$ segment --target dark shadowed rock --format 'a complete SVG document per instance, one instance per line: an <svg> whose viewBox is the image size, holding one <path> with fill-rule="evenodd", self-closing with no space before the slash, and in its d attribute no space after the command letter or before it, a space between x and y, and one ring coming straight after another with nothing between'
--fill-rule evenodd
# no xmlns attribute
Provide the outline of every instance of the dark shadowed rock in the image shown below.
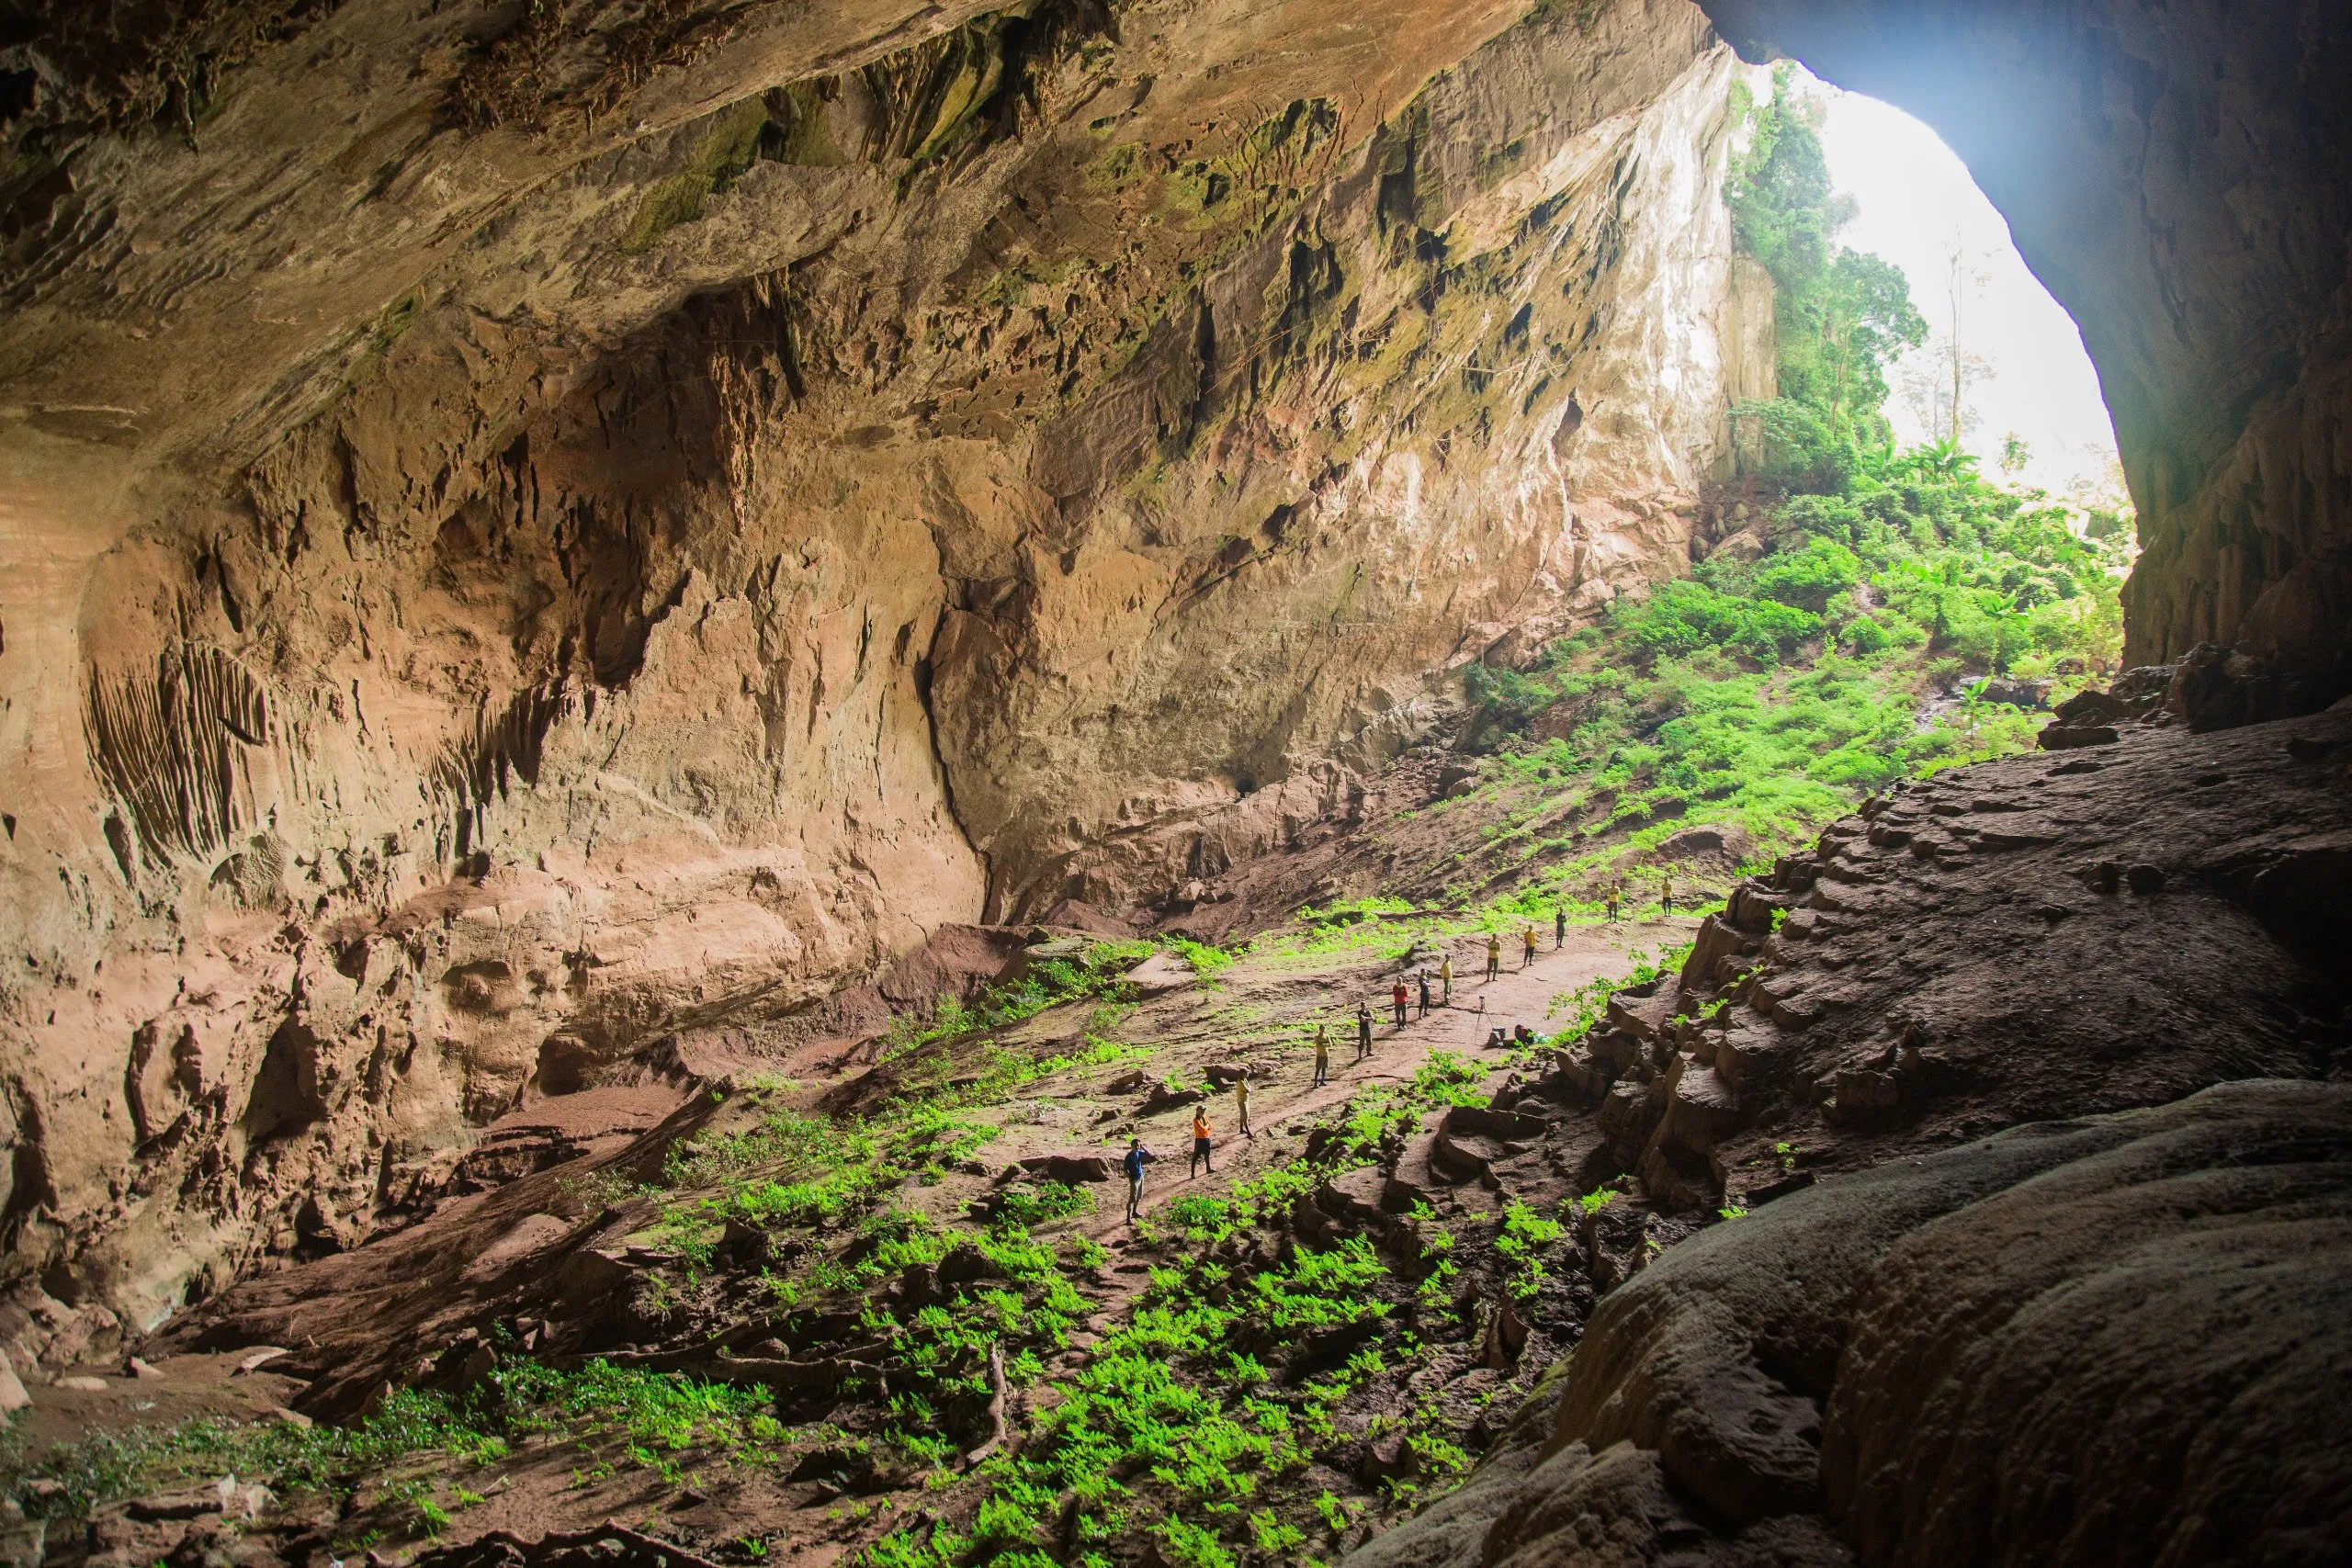
<svg viewBox="0 0 2352 1568"><path fill-rule="evenodd" d="M2352 1385L2352 1346L2340 1328L2352 1305L2352 1086L2267 1081L2225 1085L2162 1108L2018 1129L1942 1155L1898 1162L1800 1192L1677 1247L1605 1298L1562 1381L1548 1461L1478 1490L1496 1519L1473 1552L1459 1520L1408 1523L1350 1562L1543 1563L1650 1561L1668 1543L1689 1562L2001 1562L2021 1550L2043 1563L2330 1562L2352 1487L2352 1453L2335 1437Z"/></svg>

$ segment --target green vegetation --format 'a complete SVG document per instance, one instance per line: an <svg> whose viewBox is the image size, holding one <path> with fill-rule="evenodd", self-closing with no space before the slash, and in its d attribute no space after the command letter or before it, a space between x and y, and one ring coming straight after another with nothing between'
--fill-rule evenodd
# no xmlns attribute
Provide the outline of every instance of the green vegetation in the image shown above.
<svg viewBox="0 0 2352 1568"><path fill-rule="evenodd" d="M1762 264L1775 281L1779 398L1743 405L1736 412L1751 463L1797 489L1838 490L1860 468L1864 452L1887 449L1893 438L1882 411L1889 393L1883 371L1901 352L1924 341L1927 330L1901 271L1881 258L1834 245L1835 233L1851 215L1850 203L1834 194L1812 110L1793 93L1791 73L1785 65L1776 73L1773 96L1760 107L1736 88L1737 106L1750 117L1751 142L1734 172L1727 196L1736 246Z"/></svg>
<svg viewBox="0 0 2352 1568"><path fill-rule="evenodd" d="M1170 940L1170 949L1183 960L1203 981L1210 981L1221 971L1232 964L1238 954L1218 947L1179 936Z"/></svg>
<svg viewBox="0 0 2352 1568"><path fill-rule="evenodd" d="M1515 1299L1525 1300L1536 1293L1547 1273L1543 1257L1559 1242L1565 1227L1558 1220L1544 1218L1516 1199L1508 1205L1498 1229L1495 1247L1510 1266L1505 1286Z"/></svg>
<svg viewBox="0 0 2352 1568"><path fill-rule="evenodd" d="M718 117L710 134L697 143L686 169L654 184L641 198L619 249L625 254L639 254L652 249L671 229L702 218L706 197L724 190L752 165L761 154L762 140L770 124L769 109L763 100L754 97L737 104Z"/></svg>
<svg viewBox="0 0 2352 1568"><path fill-rule="evenodd" d="M1434 1105L1463 1100L1487 1069L1441 1052L1407 1085L1360 1091L1340 1128L1315 1143L1313 1156L1218 1194L1188 1194L1141 1232L1167 1253L1131 1318L1106 1332L1083 1367L1056 1379L1060 1401L1040 1415L1018 1454L989 1459L979 1470L989 1491L962 1532L919 1525L887 1535L865 1558L876 1568L939 1568L981 1562L1035 1568L1061 1560L1102 1568L1117 1540L1151 1533L1170 1562L1233 1564L1233 1540L1287 1553L1305 1544L1310 1522L1335 1536L1351 1521L1329 1493L1308 1494L1300 1482L1315 1453L1339 1440L1331 1417L1351 1393L1420 1345L1397 1313L1412 1291L1360 1235L1320 1247L1278 1244L1284 1216L1326 1177L1372 1162L1383 1137ZM974 1314L968 1302L900 1325L899 1357L978 1367L992 1340L1007 1351L1008 1382L1037 1377L1040 1328L1059 1330L1050 1312ZM1425 1476L1466 1470L1469 1457L1440 1433L1433 1413L1418 1411L1400 1425ZM1506 1221L1522 1276L1540 1280L1545 1222L1529 1216ZM907 1422L894 1440L916 1450L927 1440L916 1425L940 1413L900 1403L892 1405ZM1057 1529L1073 1544L1066 1559L1047 1553ZM1423 1249L1432 1272L1452 1241ZM1056 1288L1042 1269L1023 1289ZM981 1292L980 1303L1003 1308L1002 1292Z"/></svg>
<svg viewBox="0 0 2352 1568"><path fill-rule="evenodd" d="M1755 133L1729 193L1738 243L1772 272L1778 289L1781 396L1736 409L1747 500L1724 502L1720 545L1690 575L1618 601L1601 622L1549 646L1530 671L1471 669L1476 741L1495 754L1482 771L1482 794L1514 793L1510 815L1488 829L1489 850L1549 865L1507 903L1510 915L1539 914L1565 892L1589 902L1628 850L1649 851L1692 820L1744 829L1755 862L1797 846L1866 795L1902 778L2028 748L2041 720L2033 712L1978 699L1964 676L2004 674L2072 683L2112 668L2120 652L2120 579L2130 559L2121 529L1984 478L1972 456L1944 443L1898 452L1882 413L1887 365L1925 333L1899 271L1832 243L1846 209L1831 190L1816 134L1783 75L1772 102L1751 111Z"/></svg>
<svg viewBox="0 0 2352 1568"><path fill-rule="evenodd" d="M881 1060L899 1064L925 1047L962 1036L1004 1029L1062 1003L1085 998L1121 998L1125 995L1121 978L1125 972L1152 953L1157 944L1148 940L1091 942L1074 954L1032 962L1017 980L989 987L971 1002L943 995L928 1022L908 1013L896 1017L882 1046Z"/></svg>
<svg viewBox="0 0 2352 1568"><path fill-rule="evenodd" d="M1645 849L1692 818L1744 828L1760 857L1794 846L1893 780L2029 748L2041 719L2031 712L1965 697L1922 717L1923 698L1969 671L2074 678L2111 666L2120 649L2119 546L2076 535L2064 512L1987 484L1966 456L1939 447L1876 458L1849 495L1794 497L1771 522L1773 548L1753 564L1723 555L1639 600L1620 601L1604 623L1552 644L1531 672L1473 671L1481 729L1500 753L1485 771L1491 784L1531 784L1585 839L1613 830ZM1572 861L1533 896L1597 880L1601 855Z"/></svg>
<svg viewBox="0 0 2352 1568"><path fill-rule="evenodd" d="M789 1432L772 1414L765 1391L591 1361L577 1371L558 1370L526 1358L503 1360L482 1384L462 1394L396 1389L375 1413L348 1427L209 1418L92 1434L28 1465L14 1449L0 1455L6 1490L32 1517L74 1517L124 1496L210 1483L224 1474L263 1482L278 1493L323 1493L364 1509L392 1504L412 1516L413 1534L437 1534L453 1511L484 1500L460 1480L505 1458L517 1438L560 1433L578 1441L587 1466L578 1475L610 1474L616 1462L633 1463L680 1480L685 1457L722 1465L772 1465L786 1455ZM55 1491L30 1485L37 1480L57 1483Z"/></svg>

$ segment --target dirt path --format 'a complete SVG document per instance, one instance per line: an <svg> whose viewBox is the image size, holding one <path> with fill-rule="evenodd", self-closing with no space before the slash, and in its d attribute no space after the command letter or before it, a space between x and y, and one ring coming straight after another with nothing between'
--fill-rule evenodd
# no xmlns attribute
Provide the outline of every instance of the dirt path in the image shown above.
<svg viewBox="0 0 2352 1568"><path fill-rule="evenodd" d="M1448 944L1456 971L1453 1005L1435 1005L1423 1016L1407 966L1341 959L1318 966L1297 958L1239 962L1201 987L1143 1008L1125 1022L1128 1038L1180 1016L1187 1001L1195 1013L1268 1014L1220 1041L1216 1031L1171 1047L1142 1065L1155 1077L1197 1081L1212 1063L1248 1066L1252 1137L1241 1136L1230 1091L1209 1100L1215 1175L1189 1176L1191 1106L1120 1119L1096 1137L1114 1158L1134 1132L1151 1154L1143 1208L1147 1218L1187 1192L1219 1192L1300 1153L1310 1126L1336 1115L1361 1087L1408 1082L1438 1050L1492 1063L1499 1074L1501 1054L1486 1050L1490 1030L1523 1023L1542 1034L1559 1024L1545 1016L1555 998L1600 977L1622 976L1633 968L1635 952L1657 953L1689 940L1697 921L1677 918L1568 928L1565 943L1555 949L1550 931L1541 931L1535 962L1522 968L1519 939L1507 939L1500 976L1486 981L1484 937L1461 937ZM1314 1087L1311 1035L1254 1043L1248 1035L1328 1021L1332 1043L1329 1081ZM1125 1237L1124 1178L1114 1180L1084 1230L1108 1244ZM1353 1009L1358 998L1374 1002L1374 1053L1357 1061ZM1394 1025L1389 989L1400 973L1416 997L1402 1030ZM1030 1152L1019 1128L1009 1126L991 1156L1016 1159Z"/></svg>

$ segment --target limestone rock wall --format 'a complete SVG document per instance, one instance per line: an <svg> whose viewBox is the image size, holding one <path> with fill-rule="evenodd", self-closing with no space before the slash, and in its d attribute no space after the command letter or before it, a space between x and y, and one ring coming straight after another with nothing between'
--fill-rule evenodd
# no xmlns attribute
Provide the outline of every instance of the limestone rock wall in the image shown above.
<svg viewBox="0 0 2352 1568"><path fill-rule="evenodd" d="M2346 1378L2333 1326L2345 1297L2346 1086L2261 1080L2222 1084L2166 1106L2031 1126L1849 1176L1681 1243L1602 1300L1573 1359L1459 1493L1342 1560L1350 1568L1655 1562L1823 1568L1940 1562L2166 1561L2324 1562L2340 1526L2346 1460L2328 1431Z"/></svg>
<svg viewBox="0 0 2352 1568"><path fill-rule="evenodd" d="M48 161L50 185L11 185L5 512L5 1020L6 1222L15 1270L138 1320L269 1260L343 1247L429 1192L469 1136L539 1078L582 1082L666 1032L726 1019L787 1039L831 1025L808 1007L955 921L1152 901L1205 862L1250 854L1349 799L1351 776L1427 727L1469 660L1498 657L1687 561L1687 506L1724 443L1724 410L1770 382L1770 287L1724 260L1734 61L1683 0L1553 8L1280 5L710 8L572 8L582 33L347 0L240 36L209 96L148 101L193 44L164 37L141 78L72 73L46 55L12 129Z"/></svg>

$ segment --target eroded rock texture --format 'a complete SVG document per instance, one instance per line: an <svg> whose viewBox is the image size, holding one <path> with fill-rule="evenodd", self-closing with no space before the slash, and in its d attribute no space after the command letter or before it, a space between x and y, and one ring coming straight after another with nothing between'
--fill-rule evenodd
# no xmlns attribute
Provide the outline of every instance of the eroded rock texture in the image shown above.
<svg viewBox="0 0 2352 1568"><path fill-rule="evenodd" d="M2336 1323L2352 1251L2352 1021L2334 977L2352 923L2352 708L2194 735L2145 670L2100 696L2119 723L2035 754L1959 769L1874 800L1706 918L1680 976L1613 999L1600 1028L1496 1103L1521 1116L1566 1114L1544 1142L1593 1193L1578 1223L1577 1258L1601 1297L1578 1347L1459 1495L1351 1557L1351 1564L2328 1562L2340 1553L2348 1475L2327 1425L2352 1382Z"/></svg>
<svg viewBox="0 0 2352 1568"><path fill-rule="evenodd" d="M2333 1562L2339 1550L2348 1460L2331 1426L2351 1371L2340 1331L2352 1235L2352 1088L2263 1081L2224 1085L2162 1108L2019 1128L1948 1153L1890 1164L1794 1196L1682 1245L1604 1300L1548 1406L1442 1513L1408 1523L1348 1560L1351 1563L1510 1564Z"/></svg>
<svg viewBox="0 0 2352 1568"><path fill-rule="evenodd" d="M1528 1100L1588 1109L1616 1162L1664 1209L1695 1211L1776 1197L1814 1179L2028 1122L2163 1104L2233 1078L2340 1078L2352 1069L2352 1019L2331 979L2352 920L2352 709L2199 736L2173 728L2136 728L2110 742L1982 763L1906 786L1827 829L1815 850L1744 884L1704 922L1680 975L1650 994L1620 997L1597 1032L1518 1092Z"/></svg>
<svg viewBox="0 0 2352 1568"><path fill-rule="evenodd" d="M1443 714L1464 662L1516 650L1687 560L1687 507L1720 450L1729 401L1770 389L1770 283L1732 260L1722 198L1739 66L1682 0L1560 7L1283 5L407 6L220 6L156 30L137 16L78 12L10 54L6 476L13 568L0 583L6 671L8 1216L21 1263L140 1319L267 1258L345 1245L450 1167L478 1129L557 1082L585 1089L668 1029L804 1010L957 920L1114 916L1348 807L1352 779ZM795 1027L879 1027L838 1006Z"/></svg>
<svg viewBox="0 0 2352 1568"><path fill-rule="evenodd" d="M2236 645L2305 679L2310 707L2352 689L2352 467L2342 436L2352 393L2352 293L2346 293L2347 235L2352 235L2352 115L2335 85L2352 66L2352 12L2297 0L2255 5L2010 0L1702 0L1724 34L1754 59L1782 51L1839 85L1894 102L1937 128L2008 220L2020 253L2079 325L2114 418L2146 549L2126 591L2128 663L2175 659L2199 642Z"/></svg>

